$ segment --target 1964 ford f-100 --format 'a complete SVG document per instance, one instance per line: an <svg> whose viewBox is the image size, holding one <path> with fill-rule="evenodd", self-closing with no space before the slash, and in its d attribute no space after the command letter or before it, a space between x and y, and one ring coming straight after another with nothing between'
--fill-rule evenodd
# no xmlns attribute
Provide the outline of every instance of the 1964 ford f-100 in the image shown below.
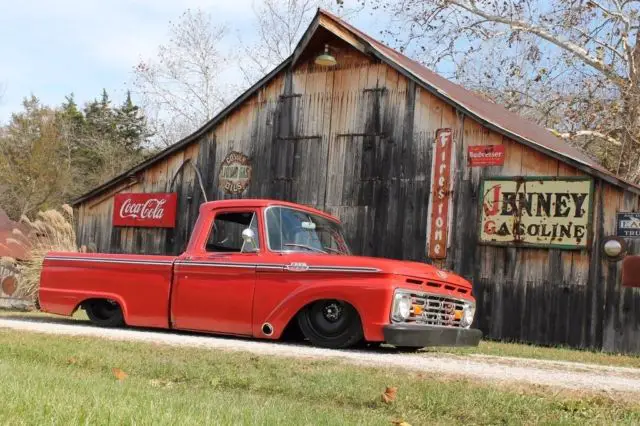
<svg viewBox="0 0 640 426"><path fill-rule="evenodd" d="M95 324L103 326L123 325L179 329L279 340L285 331L295 330L315 345L333 348L347 348L366 342L385 342L400 348L477 345L482 332L470 328L476 310L470 282L426 264L351 255L338 219L316 209L281 201L244 199L216 201L203 204L186 252L178 257L161 256L65 253L49 253L44 260L38 301L43 311L68 316L82 306Z"/></svg>

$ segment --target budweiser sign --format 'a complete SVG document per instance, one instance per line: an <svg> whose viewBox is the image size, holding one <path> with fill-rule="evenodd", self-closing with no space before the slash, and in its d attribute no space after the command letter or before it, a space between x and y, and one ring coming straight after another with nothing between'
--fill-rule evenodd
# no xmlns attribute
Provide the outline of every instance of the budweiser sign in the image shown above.
<svg viewBox="0 0 640 426"><path fill-rule="evenodd" d="M477 145L477 146L468 146L468 161L470 167L477 167L496 166L503 165L505 160L505 145Z"/></svg>
<svg viewBox="0 0 640 426"><path fill-rule="evenodd" d="M124 193L122 194L116 194L114 198L113 221L113 226L136 227L148 227L171 228L175 227L177 197L176 193Z"/></svg>

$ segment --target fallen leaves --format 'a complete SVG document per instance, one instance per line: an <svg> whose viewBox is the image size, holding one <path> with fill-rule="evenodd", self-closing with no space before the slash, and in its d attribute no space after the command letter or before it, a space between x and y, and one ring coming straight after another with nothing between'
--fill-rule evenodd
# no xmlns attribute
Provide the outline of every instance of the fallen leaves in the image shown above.
<svg viewBox="0 0 640 426"><path fill-rule="evenodd" d="M128 376L128 374L122 370L118 368L113 368L112 370L113 374L118 381L124 381Z"/></svg>
<svg viewBox="0 0 640 426"><path fill-rule="evenodd" d="M388 404L392 402L396 399L398 387L393 387L387 386L383 394L382 395L382 400L383 402Z"/></svg>

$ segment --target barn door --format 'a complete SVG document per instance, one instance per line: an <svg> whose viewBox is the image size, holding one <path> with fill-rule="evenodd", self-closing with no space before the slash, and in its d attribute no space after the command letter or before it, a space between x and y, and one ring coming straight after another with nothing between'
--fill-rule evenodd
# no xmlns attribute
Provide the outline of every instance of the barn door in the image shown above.
<svg viewBox="0 0 640 426"><path fill-rule="evenodd" d="M271 197L318 207L322 207L325 199L327 157L331 120L331 102L333 87L333 72L317 67L303 67L286 75L285 88L279 99L276 128L271 154L272 185Z"/></svg>

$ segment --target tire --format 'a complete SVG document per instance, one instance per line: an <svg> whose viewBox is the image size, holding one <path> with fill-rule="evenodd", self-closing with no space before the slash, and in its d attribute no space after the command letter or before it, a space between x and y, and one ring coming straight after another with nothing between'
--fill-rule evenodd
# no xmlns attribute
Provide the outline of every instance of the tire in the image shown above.
<svg viewBox="0 0 640 426"><path fill-rule="evenodd" d="M300 312L298 316L298 324L303 334L313 345L333 349L343 349L355 346L362 341L364 337L360 318L356 310L350 304L336 300L322 300L313 303Z"/></svg>
<svg viewBox="0 0 640 426"><path fill-rule="evenodd" d="M84 304L84 308L91 322L101 327L117 327L125 325L124 317L120 306L115 302L104 300L93 300Z"/></svg>

